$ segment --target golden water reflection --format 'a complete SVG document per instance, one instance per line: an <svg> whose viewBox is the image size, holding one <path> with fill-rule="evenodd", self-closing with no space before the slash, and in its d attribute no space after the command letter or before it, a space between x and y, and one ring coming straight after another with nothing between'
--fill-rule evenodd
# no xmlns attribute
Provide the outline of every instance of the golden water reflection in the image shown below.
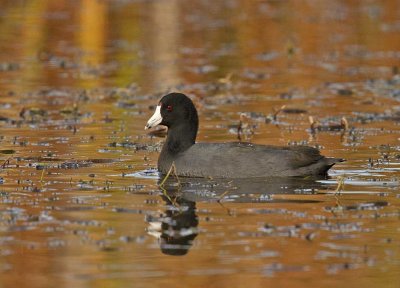
<svg viewBox="0 0 400 288"><path fill-rule="evenodd" d="M340 285L371 287L397 287L399 282L399 156L399 68L400 50L398 1L177 1L1 1L0 6L0 124L1 128L0 221L0 284L5 287L103 286L178 287L272 286L297 287L313 286L336 287ZM170 90L186 92L198 106L201 123L198 141L235 141L240 113L245 113L249 139L255 143L284 145L306 144L320 147L324 155L347 158L347 162L336 166L328 180L320 182L289 179L244 183L189 179L179 191L173 181L165 192L158 188L158 176L146 177L136 173L155 166L162 139L149 136L142 130L160 96ZM346 131L325 131L338 124L346 116L351 127ZM320 133L310 134L309 115L320 121ZM334 192L338 181L344 181L344 189L340 195Z"/></svg>

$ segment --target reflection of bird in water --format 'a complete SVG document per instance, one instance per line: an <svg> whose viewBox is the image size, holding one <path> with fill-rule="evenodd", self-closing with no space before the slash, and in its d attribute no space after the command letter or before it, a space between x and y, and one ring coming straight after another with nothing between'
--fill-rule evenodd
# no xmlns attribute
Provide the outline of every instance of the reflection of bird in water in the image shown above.
<svg viewBox="0 0 400 288"><path fill-rule="evenodd" d="M334 189L326 184L311 178L289 177L253 178L245 179L211 179L183 177L179 178L179 186L177 186L177 179L171 176L161 185L170 192L172 190L179 192L180 202L184 198L186 202L211 201L217 201L241 203L258 203L262 202L269 203L280 203L284 202L301 203L313 203L320 201L316 199L305 199L301 195L322 194L325 190ZM285 197L293 194L294 197Z"/></svg>
<svg viewBox="0 0 400 288"><path fill-rule="evenodd" d="M158 217L154 217L152 216L146 219L149 223L148 232L149 234L158 238L161 251L165 254L170 255L179 256L187 254L192 245L192 243L198 233L197 227L199 222L196 213L196 203L183 198L174 196L173 193L165 192L166 194L162 196L167 205L166 211Z"/></svg>
<svg viewBox="0 0 400 288"><path fill-rule="evenodd" d="M149 224L148 233L158 239L161 251L165 254L170 255L186 255L192 246L194 240L198 234L198 228L199 221L196 212L196 201L216 201L250 203L254 202L281 203L316 203L321 201L316 199L304 199L304 195L323 193L324 190L331 189L329 185L310 179L306 179L290 177L252 179L216 179L192 178L186 177L180 178L180 186L176 185L178 180L173 177L165 179L159 179L160 186L163 191L162 198L165 202L167 207L164 213L158 217L153 216L149 216L145 219ZM293 195L293 197L287 198L283 195Z"/></svg>

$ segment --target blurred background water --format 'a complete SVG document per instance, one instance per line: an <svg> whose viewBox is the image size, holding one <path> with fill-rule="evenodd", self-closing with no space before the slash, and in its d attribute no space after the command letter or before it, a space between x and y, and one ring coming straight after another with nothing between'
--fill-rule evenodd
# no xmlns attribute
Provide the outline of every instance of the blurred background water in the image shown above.
<svg viewBox="0 0 400 288"><path fill-rule="evenodd" d="M0 173L0 287L181 287L265 287L320 287L399 287L400 241L399 147L400 95L400 1L248 1L236 0L162 1L98 0L66 1L4 1L0 1ZM200 117L199 141L238 141L238 124L242 121L240 139L255 143L281 145L310 145L319 147L324 155L348 159L331 170L329 179L318 181L307 179L256 179L238 180L180 179L182 187L178 187L174 178L169 179L164 190L159 187L159 176L154 169L163 139L142 130L160 97L170 91L184 92L195 101Z"/></svg>

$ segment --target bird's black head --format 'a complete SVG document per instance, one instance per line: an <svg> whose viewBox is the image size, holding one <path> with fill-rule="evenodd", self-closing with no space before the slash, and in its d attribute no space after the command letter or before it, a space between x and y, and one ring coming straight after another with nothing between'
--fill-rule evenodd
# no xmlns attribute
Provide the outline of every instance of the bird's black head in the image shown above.
<svg viewBox="0 0 400 288"><path fill-rule="evenodd" d="M157 105L156 110L154 114L149 120L145 128L146 129L152 128L157 125L162 125L166 126L170 129L173 129L175 127L183 125L190 125L191 127L195 127L196 133L198 128L198 118L197 111L193 103L190 98L185 95L181 93L171 93L164 96Z"/></svg>

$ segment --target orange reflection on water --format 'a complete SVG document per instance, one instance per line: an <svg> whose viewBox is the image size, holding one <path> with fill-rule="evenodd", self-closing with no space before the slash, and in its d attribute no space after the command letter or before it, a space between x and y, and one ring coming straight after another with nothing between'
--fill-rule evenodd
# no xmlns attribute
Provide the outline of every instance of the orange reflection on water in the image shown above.
<svg viewBox="0 0 400 288"><path fill-rule="evenodd" d="M1 1L0 9L0 117L2 162L0 194L0 278L5 287L89 286L194 287L258 287L271 285L289 287L317 286L336 287L343 284L367 287L397 287L399 252L398 137L398 68L400 47L398 1L257 1L84 1ZM264 183L239 189L239 183L219 204L216 200L226 191L214 191L218 185L196 186L199 180L192 180L193 189L165 196L157 185L157 178L133 177L132 173L155 167L162 139L149 137L142 129L158 100L168 90L178 90L189 94L197 104L201 121L198 141L235 141L240 112L245 112L254 128L253 143L286 145L290 143L318 145L325 155L346 158L347 162L336 166L329 181L322 183ZM347 117L351 127L350 131L310 133L309 115L321 121L322 125L338 124L342 117ZM173 233L182 228L189 241L182 256L169 256L163 244L175 241ZM344 179L345 187L341 195L334 194L339 177ZM273 122L269 116L284 105L293 112L281 112ZM174 206L173 197L186 211Z"/></svg>

